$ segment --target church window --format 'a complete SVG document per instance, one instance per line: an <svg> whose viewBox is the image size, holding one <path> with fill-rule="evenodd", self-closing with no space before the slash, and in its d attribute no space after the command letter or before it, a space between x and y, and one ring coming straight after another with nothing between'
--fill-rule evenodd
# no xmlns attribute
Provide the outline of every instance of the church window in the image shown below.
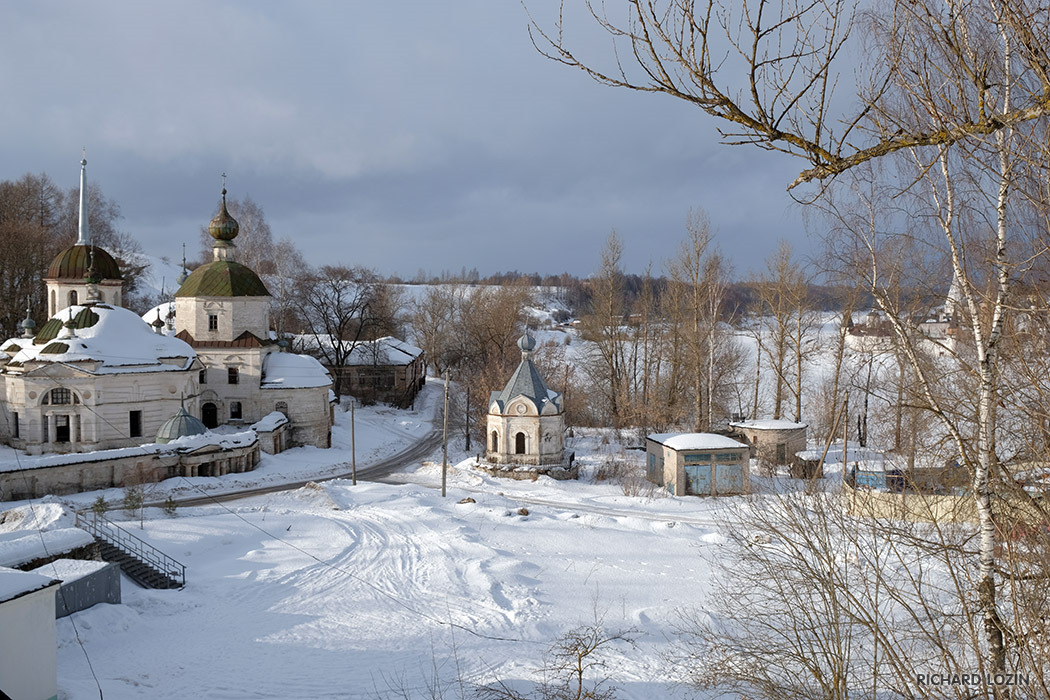
<svg viewBox="0 0 1050 700"><path fill-rule="evenodd" d="M199 384L207 384L207 368L199 370Z"/></svg>
<svg viewBox="0 0 1050 700"><path fill-rule="evenodd" d="M50 315L54 315L57 311L56 306L56 293L53 289L50 294Z"/></svg>
<svg viewBox="0 0 1050 700"><path fill-rule="evenodd" d="M522 432L518 432L515 437L515 454L526 454L526 435Z"/></svg>
<svg viewBox="0 0 1050 700"><path fill-rule="evenodd" d="M73 402L73 396L71 391L66 388L57 388L52 390L44 397L43 404L48 405L67 405ZM75 403L79 403L78 399Z"/></svg>
<svg viewBox="0 0 1050 700"><path fill-rule="evenodd" d="M239 384L239 372L238 368L234 367L230 367L228 370L228 384Z"/></svg>
<svg viewBox="0 0 1050 700"><path fill-rule="evenodd" d="M129 437L142 437L142 410L133 410L129 412Z"/></svg>
<svg viewBox="0 0 1050 700"><path fill-rule="evenodd" d="M491 452L498 452L499 446L499 437L497 431L492 431L491 436Z"/></svg>
<svg viewBox="0 0 1050 700"><path fill-rule="evenodd" d="M76 290L71 290L68 295L68 305L71 306L78 304L78 296Z"/></svg>
<svg viewBox="0 0 1050 700"><path fill-rule="evenodd" d="M230 420L238 420L242 418L242 411L241 402L237 401L232 401L230 404Z"/></svg>
<svg viewBox="0 0 1050 700"><path fill-rule="evenodd" d="M20 431L19 416L18 412L13 412L13 438L20 438Z"/></svg>
<svg viewBox="0 0 1050 700"><path fill-rule="evenodd" d="M218 319L217 315L213 314L209 314L208 319L208 331L218 331Z"/></svg>

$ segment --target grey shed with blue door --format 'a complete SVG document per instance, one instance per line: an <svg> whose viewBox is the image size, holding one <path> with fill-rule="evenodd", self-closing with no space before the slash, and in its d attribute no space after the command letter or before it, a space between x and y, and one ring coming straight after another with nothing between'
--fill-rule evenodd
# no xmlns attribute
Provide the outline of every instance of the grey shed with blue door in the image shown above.
<svg viewBox="0 0 1050 700"><path fill-rule="evenodd" d="M689 495L710 496L750 493L749 463L750 451L749 446L727 437L710 433L660 433L647 436L646 444L647 476L648 480L667 489L673 495Z"/></svg>

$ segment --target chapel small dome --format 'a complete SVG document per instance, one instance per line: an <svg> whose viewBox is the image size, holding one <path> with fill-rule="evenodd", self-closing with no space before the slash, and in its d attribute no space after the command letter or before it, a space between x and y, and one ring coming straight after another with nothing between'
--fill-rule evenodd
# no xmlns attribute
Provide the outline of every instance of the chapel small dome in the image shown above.
<svg viewBox="0 0 1050 700"><path fill-rule="evenodd" d="M530 352L534 350L536 346L536 341L526 329L526 333L518 339L517 344L520 350L524 352Z"/></svg>

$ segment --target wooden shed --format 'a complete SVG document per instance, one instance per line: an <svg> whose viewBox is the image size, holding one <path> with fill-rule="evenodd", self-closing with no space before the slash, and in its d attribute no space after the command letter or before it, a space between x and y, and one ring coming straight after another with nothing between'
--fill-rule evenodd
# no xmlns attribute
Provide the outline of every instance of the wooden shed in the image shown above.
<svg viewBox="0 0 1050 700"><path fill-rule="evenodd" d="M728 437L709 433L680 433L676 434L653 434L648 436L646 442L648 480L665 488L673 495L696 495L709 496L750 493L749 464L749 447Z"/></svg>

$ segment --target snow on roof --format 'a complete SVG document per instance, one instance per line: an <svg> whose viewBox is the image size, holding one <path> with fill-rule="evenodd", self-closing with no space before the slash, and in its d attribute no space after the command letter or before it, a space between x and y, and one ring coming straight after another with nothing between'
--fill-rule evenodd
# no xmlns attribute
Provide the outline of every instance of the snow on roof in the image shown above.
<svg viewBox="0 0 1050 700"><path fill-rule="evenodd" d="M105 561L95 560L84 560L61 558L31 570L31 572L59 579L63 582L71 582L114 564Z"/></svg>
<svg viewBox="0 0 1050 700"><path fill-rule="evenodd" d="M41 589L58 582L49 576L17 570L0 566L0 603L8 601L28 593Z"/></svg>
<svg viewBox="0 0 1050 700"><path fill-rule="evenodd" d="M289 353L277 352L266 356L263 365L263 377L260 388L267 389L294 388L328 387L332 384L331 377L318 360L307 355L301 355Z"/></svg>
<svg viewBox="0 0 1050 700"><path fill-rule="evenodd" d="M790 421L783 419L763 419L761 420L752 420L736 422L731 422L730 426L744 429L765 430L791 430L804 428L808 427L806 423Z"/></svg>
<svg viewBox="0 0 1050 700"><path fill-rule="evenodd" d="M160 320L164 323L163 332L167 334L174 334L175 302L165 302L153 307L141 316L142 320L150 326L157 320L159 314Z"/></svg>
<svg viewBox="0 0 1050 700"><path fill-rule="evenodd" d="M712 450L738 448L746 448L747 446L732 439L721 435L709 433L661 433L648 435L648 439L676 450Z"/></svg>
<svg viewBox="0 0 1050 700"><path fill-rule="evenodd" d="M22 364L36 362L99 362L100 366L93 370L86 370L96 374L153 371L176 371L186 369L196 356L195 351L186 343L176 338L158 334L138 316L127 309L101 304L89 306L71 306L60 311L39 330L35 343L13 338L9 341L22 345L11 361ZM76 326L71 333L61 326L71 319Z"/></svg>
<svg viewBox="0 0 1050 700"><path fill-rule="evenodd" d="M372 341L358 341L343 366L408 366L423 354L423 350L407 342L391 336L385 336ZM332 347L331 337L324 335L305 334L294 336L298 346L308 350L322 347Z"/></svg>
<svg viewBox="0 0 1050 700"><path fill-rule="evenodd" d="M14 567L44 557L67 552L90 544L95 540L89 533L78 528L63 528L52 530L21 530L9 533L0 534L0 566Z"/></svg>
<svg viewBox="0 0 1050 700"><path fill-rule="evenodd" d="M286 424L290 421L285 414L279 411L273 411L265 416L260 420L250 426L253 431L260 432L271 432L282 425Z"/></svg>
<svg viewBox="0 0 1050 700"><path fill-rule="evenodd" d="M33 469L109 460L124 457L171 453L185 453L211 446L227 449L253 444L259 439L253 429L229 434L211 432L174 439L165 444L149 443L136 446L80 453L22 456L16 461L0 461L0 472Z"/></svg>

